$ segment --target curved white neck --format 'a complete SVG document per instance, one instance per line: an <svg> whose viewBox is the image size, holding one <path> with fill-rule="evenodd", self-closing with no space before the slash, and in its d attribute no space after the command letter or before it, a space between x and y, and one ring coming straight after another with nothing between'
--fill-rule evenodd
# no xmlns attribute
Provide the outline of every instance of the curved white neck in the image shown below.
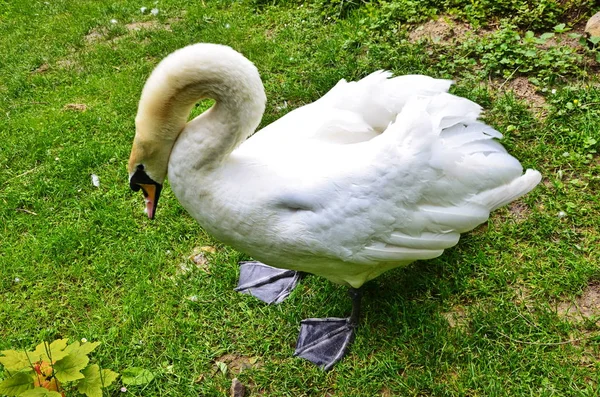
<svg viewBox="0 0 600 397"><path fill-rule="evenodd" d="M171 54L158 65L144 86L136 118L136 140L148 141L167 150L169 154L156 153L165 158L165 173L170 152L180 133L185 129L189 139L193 139L193 161L191 165L195 168L218 164L224 159L256 129L264 111L266 99L263 86L258 71L252 63L237 52L228 47L214 44L196 44L181 49ZM215 106L187 124L190 111L196 102L207 97L215 100Z"/></svg>

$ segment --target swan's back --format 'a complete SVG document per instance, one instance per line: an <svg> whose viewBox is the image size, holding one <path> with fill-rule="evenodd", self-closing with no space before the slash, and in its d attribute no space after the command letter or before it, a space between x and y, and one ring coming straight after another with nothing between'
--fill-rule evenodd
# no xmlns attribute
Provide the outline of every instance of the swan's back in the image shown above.
<svg viewBox="0 0 600 397"><path fill-rule="evenodd" d="M257 149L260 145L294 144L302 140L315 140L322 143L341 144L348 144L366 141L382 133L395 119L407 102L415 96L431 96L448 90L452 82L448 80L436 79L421 75L409 75L390 78L392 73L385 71L377 71L356 82L339 81L329 92L316 101L293 111L259 131L243 145Z"/></svg>
<svg viewBox="0 0 600 397"><path fill-rule="evenodd" d="M293 111L254 135L232 153L231 160L211 181L202 182L206 186L213 186L220 192L211 196L205 189L202 198L185 206L212 234L261 261L272 266L304 271L323 276L333 281L357 287L387 270L419 260L437 257L458 242L461 233L471 230L487 220L491 211L527 193L539 183L541 176L537 171L529 170L524 174L520 163L504 149L498 141L502 134L478 120L481 108L471 101L446 93L451 82L423 76L405 76L393 78L386 72L376 72L357 82L342 81L318 101Z"/></svg>

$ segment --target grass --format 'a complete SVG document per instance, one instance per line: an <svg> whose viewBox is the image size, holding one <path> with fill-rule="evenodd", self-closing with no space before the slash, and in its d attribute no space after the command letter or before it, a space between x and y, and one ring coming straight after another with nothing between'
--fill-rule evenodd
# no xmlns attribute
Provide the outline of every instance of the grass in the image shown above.
<svg viewBox="0 0 600 397"><path fill-rule="evenodd" d="M157 17L138 9L154 5L133 1L109 2L88 1L0 2L0 316L0 350L30 348L43 340L85 338L103 343L92 355L94 362L117 371L133 366L147 368L158 376L149 386L129 387L127 394L139 396L214 396L227 394L234 375L255 395L282 396L413 396L594 395L599 394L600 310L591 305L592 316L569 315L559 308L599 289L600 172L600 93L595 50L547 51L542 58L528 51L539 51L534 42L521 40L531 28L537 38L562 21L572 28L590 14L587 8L576 15L555 7L549 16L526 9L510 24L484 12L496 8L500 18L517 5L511 0L486 1L495 7L473 9L467 20L484 27L462 44L410 39L408 31L440 14L463 16L452 2L373 1L369 3L322 0L309 7L301 2L159 0ZM421 73L458 80L454 92L480 102L486 109L486 120L505 133L504 145L527 167L539 169L545 178L536 190L512 206L497 211L487 224L468 234L442 257L388 273L366 286L365 316L349 355L327 374L292 355L301 318L346 315L350 304L344 289L312 276L306 279L284 304L267 307L253 298L235 293L237 262L245 256L214 241L184 212L167 186L155 222L145 219L140 196L129 191L125 166L134 132L134 117L143 82L157 62L172 50L197 41L225 43L245 53L260 69L269 99L263 125L322 95L341 78L355 79L385 67L398 74ZM530 79L546 105L537 109L508 89L517 78ZM196 246L216 246L205 268L179 274L178 270ZM91 173L100 177L100 188L91 185ZM217 369L216 361L228 365L227 374ZM242 361L253 367L237 375ZM107 394L121 394L117 384Z"/></svg>

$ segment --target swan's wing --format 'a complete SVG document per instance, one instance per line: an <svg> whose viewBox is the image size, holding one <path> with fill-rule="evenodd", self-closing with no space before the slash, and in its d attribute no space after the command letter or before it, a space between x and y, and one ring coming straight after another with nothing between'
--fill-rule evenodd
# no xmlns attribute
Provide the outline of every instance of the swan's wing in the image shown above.
<svg viewBox="0 0 600 397"><path fill-rule="evenodd" d="M502 136L498 132L477 120L480 110L479 106L465 99L442 93L434 97L411 99L391 126L382 134L367 142L351 145L326 146L320 149L314 144L312 156L294 176L294 185L272 199L284 211L280 211L280 231L286 240L298 245L295 249L300 251L305 247L310 255L340 259L351 264L370 265L361 270L354 270L354 279L346 282L358 285L392 267L419 259L433 258L458 242L460 233L471 230L488 219L490 211L515 199L533 189L542 178L537 171L529 170L523 175L521 164L494 139ZM293 164L281 174L294 175Z"/></svg>
<svg viewBox="0 0 600 397"><path fill-rule="evenodd" d="M452 81L436 79L421 75L410 75L391 78L391 72L377 71L356 82L349 82L342 80L320 99L315 102L292 111L255 134L242 146L247 150L267 145L272 146L292 144L302 140L316 140L323 143L348 144L366 141L381 133L396 117L410 97L422 95L428 96L447 91Z"/></svg>

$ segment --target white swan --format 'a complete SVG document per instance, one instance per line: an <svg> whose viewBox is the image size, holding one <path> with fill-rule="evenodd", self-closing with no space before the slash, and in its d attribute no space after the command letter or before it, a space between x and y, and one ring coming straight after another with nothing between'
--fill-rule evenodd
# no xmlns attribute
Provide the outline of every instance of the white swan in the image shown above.
<svg viewBox="0 0 600 397"><path fill-rule="evenodd" d="M520 163L495 140L501 134L477 120L481 108L471 101L445 93L452 82L418 75L390 78L390 73L378 71L357 82L341 81L321 99L293 111L249 138L261 120L266 100L259 73L252 63L229 47L211 44L194 44L172 53L157 66L143 89L136 119L136 133L129 162L130 184L134 190L144 189L149 217L153 218L163 181L167 174L175 195L188 212L214 237L271 266L315 274L354 288L392 268L404 266L416 260L434 258L459 241L459 235L486 221L491 211L527 193L542 180L536 170L523 171ZM323 359L321 348L307 333L326 340L331 330L315 331L315 322L303 324L299 345L311 345L299 354L328 368L343 355L352 336L344 333L345 343L341 350ZM214 106L188 123L187 118L194 103L203 98L215 99ZM245 277L251 279L267 268L254 264ZM356 321L356 314L349 323L350 332ZM268 276L254 288L268 283Z"/></svg>

